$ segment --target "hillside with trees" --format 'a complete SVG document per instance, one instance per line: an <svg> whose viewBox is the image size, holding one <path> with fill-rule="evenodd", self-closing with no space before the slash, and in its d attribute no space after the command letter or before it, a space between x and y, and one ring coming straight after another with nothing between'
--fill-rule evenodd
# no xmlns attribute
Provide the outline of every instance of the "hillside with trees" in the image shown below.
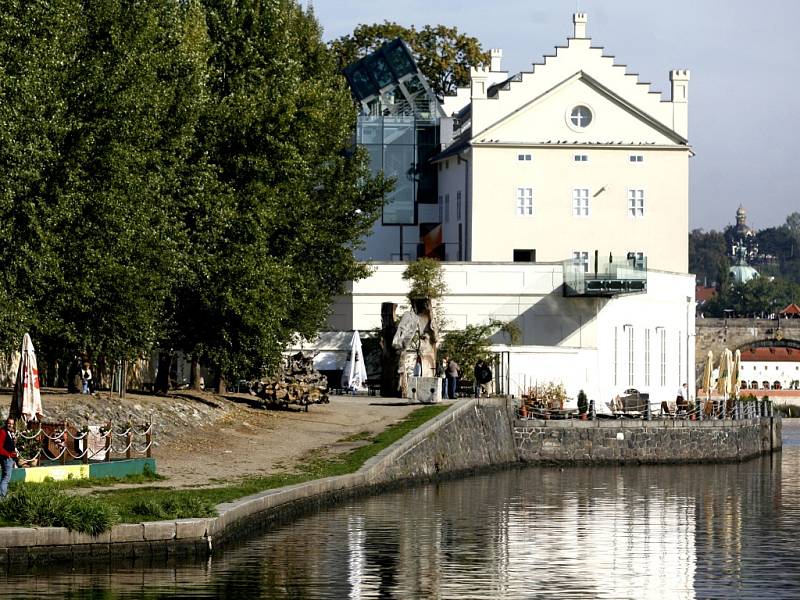
<svg viewBox="0 0 800 600"><path fill-rule="evenodd" d="M690 272L696 274L698 285L714 286L718 296L704 305L704 313L708 316L722 316L727 309L732 314L744 316L765 316L773 314L792 302L800 303L800 213L792 212L783 225L763 229L755 232L754 241L758 251L750 263L761 276L741 285L731 282L728 272L733 262L731 254L734 226L728 226L721 232L696 229L689 233L689 258Z"/></svg>

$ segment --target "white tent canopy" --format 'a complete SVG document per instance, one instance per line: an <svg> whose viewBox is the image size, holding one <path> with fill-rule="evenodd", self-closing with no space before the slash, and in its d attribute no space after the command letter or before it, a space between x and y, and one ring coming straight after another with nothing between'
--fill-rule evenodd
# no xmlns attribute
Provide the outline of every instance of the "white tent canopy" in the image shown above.
<svg viewBox="0 0 800 600"><path fill-rule="evenodd" d="M358 390L366 388L367 374L363 356L362 347L359 333L357 329L353 334L351 341L349 355L344 367L342 375L341 386L344 389Z"/></svg>

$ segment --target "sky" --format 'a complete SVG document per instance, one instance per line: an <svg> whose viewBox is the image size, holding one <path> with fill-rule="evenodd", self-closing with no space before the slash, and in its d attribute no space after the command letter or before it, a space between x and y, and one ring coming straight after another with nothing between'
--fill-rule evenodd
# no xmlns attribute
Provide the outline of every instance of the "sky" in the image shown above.
<svg viewBox="0 0 800 600"><path fill-rule="evenodd" d="M783 224L788 213L800 210L800 172L798 140L800 121L798 64L800 60L800 33L797 26L800 3L796 0L526 0L392 0L313 0L314 10L328 40L350 33L358 24L394 21L404 25L448 25L477 38L484 48L503 48L503 69L511 72L528 71L557 45L564 45L572 30L572 15L577 9L588 14L588 33L595 46L601 46L612 56L669 100L670 86L668 74L671 69L688 68L691 72L689 91L689 141L696 154L690 161L690 228L721 229L735 221L735 211L741 203L748 211L748 224L757 229Z"/></svg>

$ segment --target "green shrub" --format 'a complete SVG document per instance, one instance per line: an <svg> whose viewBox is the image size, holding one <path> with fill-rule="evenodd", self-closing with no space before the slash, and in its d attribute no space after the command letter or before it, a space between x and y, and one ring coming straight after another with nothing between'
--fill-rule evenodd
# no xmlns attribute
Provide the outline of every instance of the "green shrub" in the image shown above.
<svg viewBox="0 0 800 600"><path fill-rule="evenodd" d="M29 484L16 485L13 491L0 505L0 519L6 522L30 526L50 526L65 527L70 530L97 535L109 529L118 519L118 514L112 506L94 499L66 494L47 485Z"/></svg>
<svg viewBox="0 0 800 600"><path fill-rule="evenodd" d="M216 516L216 511L212 502L199 497L183 495L178 495L165 498L159 497L137 500L129 507L129 512L149 520L163 520L196 517L207 517Z"/></svg>

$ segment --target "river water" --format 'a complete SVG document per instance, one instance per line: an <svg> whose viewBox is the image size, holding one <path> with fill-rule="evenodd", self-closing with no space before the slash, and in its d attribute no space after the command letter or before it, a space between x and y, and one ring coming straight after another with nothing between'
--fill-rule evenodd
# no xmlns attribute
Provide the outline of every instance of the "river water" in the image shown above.
<svg viewBox="0 0 800 600"><path fill-rule="evenodd" d="M308 515L292 523L239 542L206 561L175 564L141 564L95 565L74 570L56 567L5 576L0 595L24 598L334 598L601 598L800 598L800 421L784 420L784 452L742 464L722 465L579 468L522 468L425 486L354 501Z"/></svg>

